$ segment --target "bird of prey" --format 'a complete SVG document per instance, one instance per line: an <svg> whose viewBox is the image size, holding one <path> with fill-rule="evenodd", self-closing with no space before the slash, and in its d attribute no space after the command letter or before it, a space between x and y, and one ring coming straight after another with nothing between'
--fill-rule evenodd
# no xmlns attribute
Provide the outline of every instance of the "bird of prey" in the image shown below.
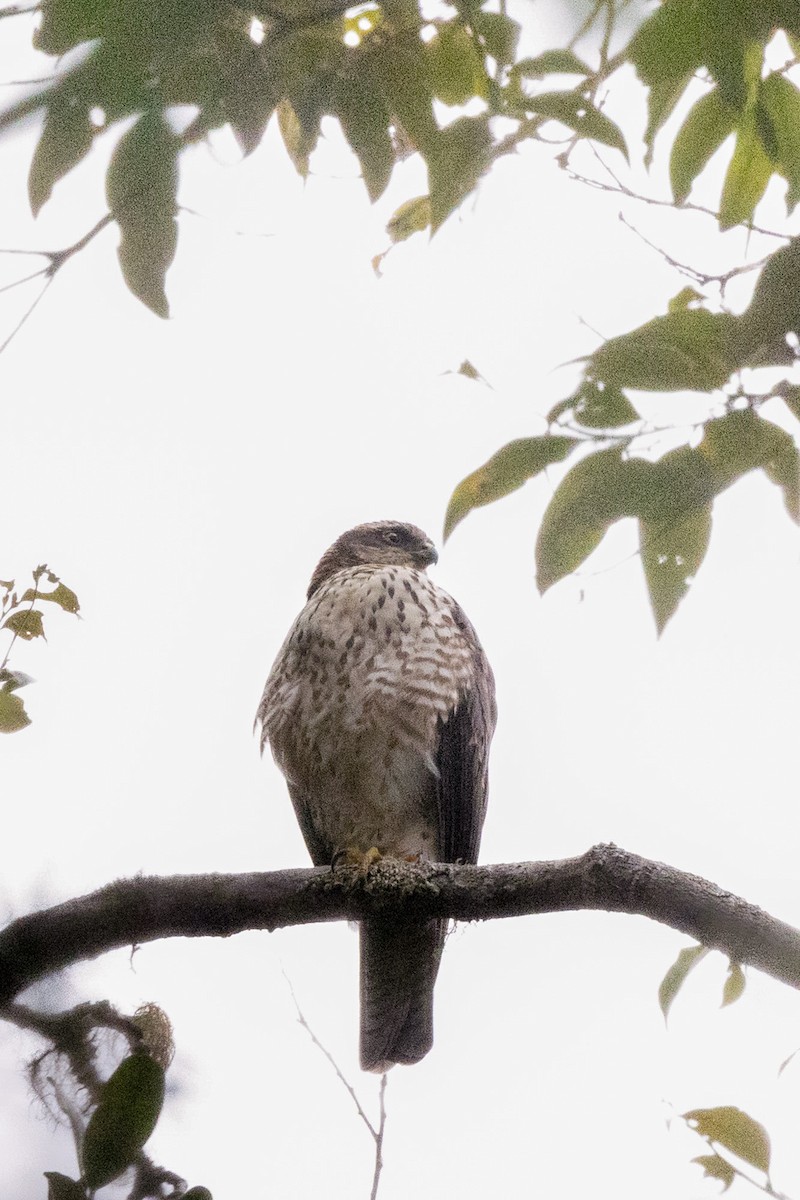
<svg viewBox="0 0 800 1200"><path fill-rule="evenodd" d="M472 625L454 599L430 580L425 569L439 557L430 539L415 525L381 520L348 530L325 552L312 575L306 603L287 636L268 677L255 721L261 725L261 749L268 743L287 784L304 838L314 864L333 864L339 856L385 856L414 861L476 862L487 797L487 759L496 718L493 674ZM364 1070L382 1072L395 1063L416 1063L430 1050L433 1037L433 991L447 923L382 917L363 920L360 931L361 1065Z"/></svg>

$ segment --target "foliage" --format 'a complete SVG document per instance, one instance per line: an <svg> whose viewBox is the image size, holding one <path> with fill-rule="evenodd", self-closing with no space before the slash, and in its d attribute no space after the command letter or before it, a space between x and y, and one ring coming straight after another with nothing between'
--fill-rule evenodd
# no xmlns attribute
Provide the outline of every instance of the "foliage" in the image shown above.
<svg viewBox="0 0 800 1200"><path fill-rule="evenodd" d="M166 1070L173 1056L172 1031L167 1015L153 1003L142 1006L131 1018L123 1015L106 1002L80 1005L52 1019L22 1008L10 1016L52 1040L53 1046L35 1058L28 1072L37 1094L57 1121L67 1118L73 1134L80 1175L77 1179L59 1172L46 1172L49 1200L92 1200L97 1191L113 1183L132 1183L128 1195L137 1200L166 1196L182 1200L212 1200L209 1190L200 1186L189 1189L182 1178L154 1164L143 1151L156 1126L164 1103ZM98 1061L110 1054L119 1061L106 1080L100 1077ZM124 1048L121 1057L115 1043L121 1035Z"/></svg>
<svg viewBox="0 0 800 1200"><path fill-rule="evenodd" d="M424 13L413 0L384 0L348 8L343 1L245 7L223 0L200 6L169 0L155 10L144 0L45 0L33 42L42 53L59 59L50 82L11 106L0 119L6 130L35 111L45 117L28 176L31 208L37 214L64 176L81 164L95 140L119 133L106 178L109 213L74 247L51 258L48 276L111 219L120 228L119 261L129 290L161 317L169 314L164 278L177 250L179 161L186 149L227 124L247 156L259 145L273 117L296 169L305 176L327 119L336 119L359 162L370 200L383 195L396 163L414 151L426 164L429 192L404 201L387 222L393 244L427 228L435 232L497 161L527 140L562 134L558 165L566 167L577 146L589 140L624 167L629 141L605 110L625 67L633 68L647 95L646 164L652 164L657 150L668 157L674 203L683 204L723 141L735 139L719 198L719 229L750 223L771 177L785 181L788 214L800 199L800 93L794 79L795 57L774 68L776 38L793 47L800 36L800 13L783 0L745 7L736 0L667 0L622 28L613 0L599 0L569 43L520 54L522 26L509 15L477 0L457 0L453 10ZM768 259L746 312L717 311L703 293L685 288L666 313L602 344L586 361L579 387L551 412L548 433L511 443L458 485L447 512L445 535L474 507L503 496L546 467L564 459L568 468L544 517L537 544L537 578L543 591L582 564L614 522L636 520L642 563L658 631L664 628L691 584L708 548L715 497L744 474L760 468L781 491L789 514L798 521L798 458L791 438L758 412L768 398L779 397L797 418L799 389L786 377L795 360L789 341L800 330L800 240L794 239ZM691 436L693 444L652 461L651 440L634 393L704 393L711 416ZM743 370L776 367L785 377L765 391L744 387ZM669 148L656 140L674 113L683 116Z"/></svg>
<svg viewBox="0 0 800 1200"><path fill-rule="evenodd" d="M17 640L28 641L44 636L44 612L36 606L40 602L54 604L66 612L77 615L80 607L77 595L43 564L32 572L34 586L27 588L20 596L14 580L0 580L0 630L7 629L11 636L0 668L0 733L17 732L31 723L22 700L17 694L17 690L33 681L21 671L12 671L8 666L9 658ZM47 590L39 587L43 576L52 587Z"/></svg>

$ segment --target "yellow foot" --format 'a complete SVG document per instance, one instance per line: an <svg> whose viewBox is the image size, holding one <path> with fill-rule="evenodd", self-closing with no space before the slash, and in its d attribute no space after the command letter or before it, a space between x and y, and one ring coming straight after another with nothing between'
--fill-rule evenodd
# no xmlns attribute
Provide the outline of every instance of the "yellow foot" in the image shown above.
<svg viewBox="0 0 800 1200"><path fill-rule="evenodd" d="M365 870L383 858L382 852L374 845L364 853L355 847L348 847L338 851L334 856L331 866L333 870L342 865L356 867Z"/></svg>

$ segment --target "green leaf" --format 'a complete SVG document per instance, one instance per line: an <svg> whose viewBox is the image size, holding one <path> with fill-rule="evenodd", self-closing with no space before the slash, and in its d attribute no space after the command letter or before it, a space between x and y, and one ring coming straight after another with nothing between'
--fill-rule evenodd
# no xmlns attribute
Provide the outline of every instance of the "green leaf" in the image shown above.
<svg viewBox="0 0 800 1200"><path fill-rule="evenodd" d="M166 272L173 261L177 245L176 196L178 179L177 158L181 143L160 112L148 112L143 115L121 139L114 152L107 173L106 192L110 210L120 229L121 240L117 252L125 281L131 292L160 317L169 317L169 307L164 288Z"/></svg>
<svg viewBox="0 0 800 1200"><path fill-rule="evenodd" d="M43 625L43 613L36 609L28 609L13 613L5 620L2 627L10 630L20 638L27 641L40 637L45 637Z"/></svg>
<svg viewBox="0 0 800 1200"><path fill-rule="evenodd" d="M105 31L107 16L112 0L46 0L42 7L42 17L38 28L33 34L33 44L40 51L51 56L60 56L81 43L101 37Z"/></svg>
<svg viewBox="0 0 800 1200"><path fill-rule="evenodd" d="M699 1134L724 1147L746 1162L765 1173L769 1172L771 1150L769 1137L764 1127L743 1111L733 1105L708 1109L696 1109L682 1114L683 1119Z"/></svg>
<svg viewBox="0 0 800 1200"><path fill-rule="evenodd" d="M194 100L206 99L201 106L211 128L216 120L211 115L221 106L222 120L228 123L244 155L249 155L259 146L280 97L278 74L265 59L262 48L254 43L244 27L229 27L220 23L214 30L216 72L204 86L202 73L207 67L208 55L199 55L190 62L190 90L200 89L207 93L205 97L197 96Z"/></svg>
<svg viewBox="0 0 800 1200"><path fill-rule="evenodd" d="M666 392L681 390L707 391L722 387L738 365L737 318L728 313L712 313L702 309L669 312L624 335L610 339L596 351L591 360L590 369L593 376L615 386Z"/></svg>
<svg viewBox="0 0 800 1200"><path fill-rule="evenodd" d="M732 412L721 418L707 422L704 428L704 437L698 449L709 464L714 474L716 491L722 491L751 470L763 469L772 482L781 489L786 508L793 520L800 521L800 456L792 437L777 426L763 419L750 410L746 409Z"/></svg>
<svg viewBox="0 0 800 1200"><path fill-rule="evenodd" d="M668 301L668 313L685 311L703 300L705 296L692 286L686 286Z"/></svg>
<svg viewBox="0 0 800 1200"><path fill-rule="evenodd" d="M453 106L466 104L471 98L478 96L485 99L488 94L488 80L483 60L472 38L459 19L437 25L438 32L425 47L429 76L434 95L444 103Z"/></svg>
<svg viewBox="0 0 800 1200"><path fill-rule="evenodd" d="M498 451L482 466L462 480L454 491L447 508L444 526L445 541L457 526L472 509L492 502L512 492L550 465L562 461L578 443L575 438L548 436L523 438L512 441Z"/></svg>
<svg viewBox="0 0 800 1200"><path fill-rule="evenodd" d="M657 630L660 635L687 592L703 561L709 544L712 520L711 504L677 514L670 521L639 520L641 558Z"/></svg>
<svg viewBox="0 0 800 1200"><path fill-rule="evenodd" d="M433 88L425 46L419 40L416 31L412 31L407 37L394 37L389 44L370 54L369 65L372 83L383 99L386 107L396 123L400 125L410 143L425 155L440 133L433 114Z"/></svg>
<svg viewBox="0 0 800 1200"><path fill-rule="evenodd" d="M692 79L692 73L673 79L651 83L648 106L648 121L644 136L646 151L644 165L649 168L652 163L656 136L671 115Z"/></svg>
<svg viewBox="0 0 800 1200"><path fill-rule="evenodd" d="M82 1149L83 1176L88 1187L94 1191L115 1179L132 1163L153 1132L163 1104L164 1094L164 1070L146 1053L135 1053L122 1062L103 1086L97 1107L90 1119L85 1132Z"/></svg>
<svg viewBox="0 0 800 1200"><path fill-rule="evenodd" d="M582 383L570 401L575 419L582 426L593 429L616 428L640 421L639 415L625 394L620 389L606 384L602 381L587 380Z"/></svg>
<svg viewBox="0 0 800 1200"><path fill-rule="evenodd" d="M622 459L623 446L616 446L592 454L576 464L559 484L543 516L536 545L537 585L541 593L579 567L599 544L610 526L623 517L637 515L641 504L640 486L642 461Z"/></svg>
<svg viewBox="0 0 800 1200"><path fill-rule="evenodd" d="M68 95L65 89L59 89L52 97L48 106L46 119L31 162L28 179L29 199L33 215L37 216L41 208L51 195L55 183L77 165L90 149L96 132L90 120L88 109L79 97Z"/></svg>
<svg viewBox="0 0 800 1200"><path fill-rule="evenodd" d="M736 1002L744 992L746 984L746 977L740 964L731 960L723 990L723 995L721 1007L726 1007Z"/></svg>
<svg viewBox="0 0 800 1200"><path fill-rule="evenodd" d="M476 30L487 52L501 67L514 62L521 31L520 23L503 13L477 10L472 19Z"/></svg>
<svg viewBox="0 0 800 1200"><path fill-rule="evenodd" d="M786 333L800 332L800 238L796 237L770 257L762 270L749 306L740 317L741 331L740 337L750 362L760 363L768 360L769 356L785 346Z"/></svg>
<svg viewBox="0 0 800 1200"><path fill-rule="evenodd" d="M554 49L542 53L536 56L524 58L515 63L510 73L510 77L540 79L549 73L574 74L585 76L591 75L591 68L571 51L566 49Z"/></svg>
<svg viewBox="0 0 800 1200"><path fill-rule="evenodd" d="M788 183L786 201L789 215L800 200L800 90L782 74L773 72L761 82L759 100L769 119L775 144L774 162Z"/></svg>
<svg viewBox="0 0 800 1200"><path fill-rule="evenodd" d="M709 36L714 36L707 28L704 5L693 0L667 0L641 26L627 48L626 56L633 64L643 83L650 87L690 77L703 64L705 44Z"/></svg>
<svg viewBox="0 0 800 1200"><path fill-rule="evenodd" d="M492 141L487 115L473 117L461 117L439 133L436 143L425 152L429 176L431 224L434 233L474 188L489 165Z"/></svg>
<svg viewBox="0 0 800 1200"><path fill-rule="evenodd" d="M618 126L601 112L579 92L552 92L526 98L525 107L538 115L559 121L582 137L619 149L628 158L628 151L624 137Z"/></svg>
<svg viewBox="0 0 800 1200"><path fill-rule="evenodd" d="M705 1178L711 1178L721 1181L723 1185L723 1192L728 1190L734 1181L736 1173L733 1167L717 1154L696 1156L691 1161L703 1167Z"/></svg>
<svg viewBox="0 0 800 1200"><path fill-rule="evenodd" d="M44 1176L48 1182L48 1191L47 1200L87 1200L85 1188L78 1182L58 1172L44 1172Z"/></svg>
<svg viewBox="0 0 800 1200"><path fill-rule="evenodd" d="M680 204L686 199L695 179L703 170L715 152L736 127L737 113L723 101L718 89L714 89L702 98L692 107L674 141L670 158L670 174L672 190L676 203Z"/></svg>
<svg viewBox="0 0 800 1200"><path fill-rule="evenodd" d="M681 950L676 960L666 973L659 987L658 994L660 1007L666 1023L672 1005L680 990L691 972L710 952L709 948L702 945L695 945Z"/></svg>
<svg viewBox="0 0 800 1200"><path fill-rule="evenodd" d="M379 198L388 184L395 162L395 152L389 131L389 117L379 96L368 88L360 78L353 74L347 74L337 79L334 91L334 108L348 142L359 160L368 195L373 202Z"/></svg>
<svg viewBox="0 0 800 1200"><path fill-rule="evenodd" d="M3 687L0 691L0 732L5 733L16 732L31 724L30 719L25 711L24 705L21 699L8 687Z"/></svg>
<svg viewBox="0 0 800 1200"><path fill-rule="evenodd" d="M787 383L783 383L774 391L785 403L794 417L800 421L800 385L791 385Z"/></svg>
<svg viewBox="0 0 800 1200"><path fill-rule="evenodd" d="M763 196L773 170L773 165L758 133L754 116L747 115L738 130L734 152L724 180L720 204L719 221L720 229L724 231L738 224L750 221L757 205Z"/></svg>
<svg viewBox="0 0 800 1200"><path fill-rule="evenodd" d="M399 243L411 237L414 233L423 231L431 225L431 204L429 196L421 196L410 199L399 206L392 215L386 227L392 243Z"/></svg>

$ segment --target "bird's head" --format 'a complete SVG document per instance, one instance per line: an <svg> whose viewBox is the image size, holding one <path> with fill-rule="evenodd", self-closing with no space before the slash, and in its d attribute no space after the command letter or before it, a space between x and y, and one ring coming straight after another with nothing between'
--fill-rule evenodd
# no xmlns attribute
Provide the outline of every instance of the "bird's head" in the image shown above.
<svg viewBox="0 0 800 1200"><path fill-rule="evenodd" d="M340 570L359 565L395 565L423 570L439 558L431 539L419 528L410 524L394 521L378 521L357 526L342 534L325 553L314 571L308 591L309 598L329 576Z"/></svg>

